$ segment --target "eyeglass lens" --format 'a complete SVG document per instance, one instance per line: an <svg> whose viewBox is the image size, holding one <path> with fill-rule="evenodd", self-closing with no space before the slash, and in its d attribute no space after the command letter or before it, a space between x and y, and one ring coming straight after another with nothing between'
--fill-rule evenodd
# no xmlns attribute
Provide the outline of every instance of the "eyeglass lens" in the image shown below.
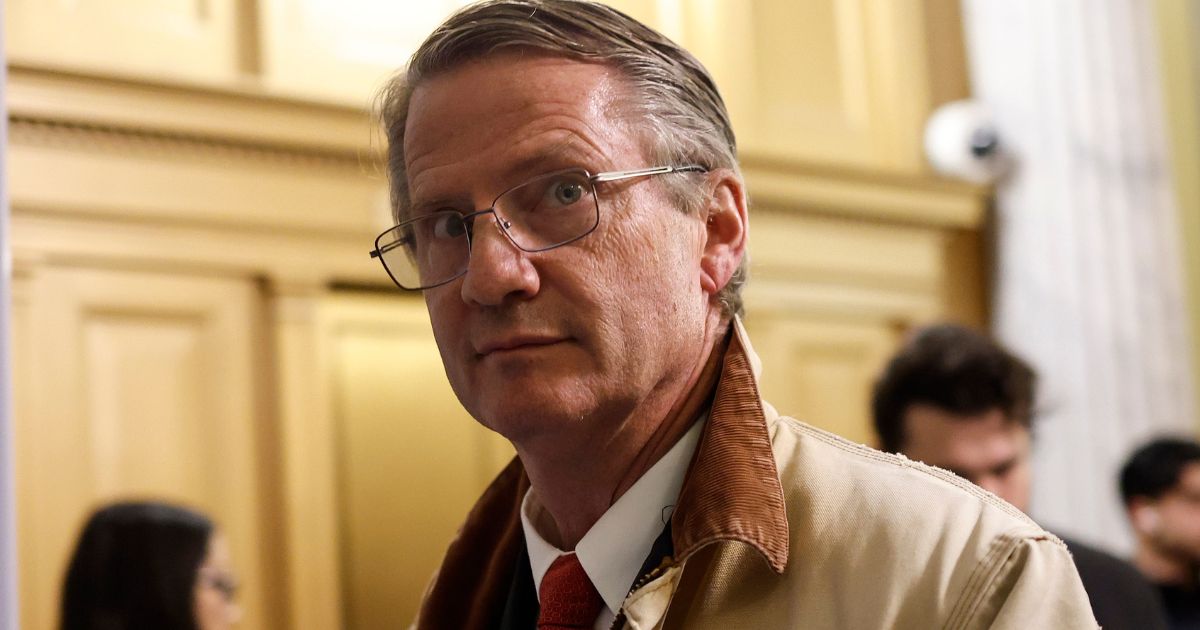
<svg viewBox="0 0 1200 630"><path fill-rule="evenodd" d="M496 226L520 249L531 252L542 251L568 243L589 233L598 224L598 204L590 177L584 170L572 170L545 175L510 189L497 198L491 209L465 215L453 209L433 212L405 221L377 238L376 246L385 267L397 284L408 289L429 288L455 279L467 270L476 219L494 213Z"/></svg>

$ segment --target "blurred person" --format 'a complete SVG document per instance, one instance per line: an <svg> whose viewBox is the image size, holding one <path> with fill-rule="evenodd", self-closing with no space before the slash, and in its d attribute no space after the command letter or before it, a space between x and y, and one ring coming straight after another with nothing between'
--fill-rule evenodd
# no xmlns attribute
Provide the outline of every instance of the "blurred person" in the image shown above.
<svg viewBox="0 0 1200 630"><path fill-rule="evenodd" d="M739 319L748 223L745 191L728 114L710 75L692 55L650 28L604 5L570 0L502 0L470 5L436 28L382 97L395 226L378 236L372 253L400 288L422 292L447 375L458 398L478 422L510 439L519 455L482 495L449 548L419 610L417 628L892 628L1095 628L1085 595L1065 547L1022 514L957 479L843 440L776 413L759 395L756 357Z"/></svg>
<svg viewBox="0 0 1200 630"><path fill-rule="evenodd" d="M872 402L873 421L883 449L950 471L998 496L1024 512L1028 512L1031 482L1031 449L1037 374L1027 363L982 334L961 326L944 323L920 329L890 360L875 385ZM1097 620L1104 629L1166 629L1162 607L1151 587L1129 562L1065 537L1089 596Z"/></svg>
<svg viewBox="0 0 1200 630"><path fill-rule="evenodd" d="M1160 438L1134 451L1120 472L1120 489L1137 542L1134 562L1146 577L1158 587L1165 603L1172 630L1200 630L1200 482L1200 443L1190 439L1174 438Z"/></svg>
<svg viewBox="0 0 1200 630"><path fill-rule="evenodd" d="M60 630L225 630L234 627L242 614L235 600L237 585L226 540L208 517L195 511L157 501L117 502L95 511L86 523L70 561L63 588Z"/></svg>

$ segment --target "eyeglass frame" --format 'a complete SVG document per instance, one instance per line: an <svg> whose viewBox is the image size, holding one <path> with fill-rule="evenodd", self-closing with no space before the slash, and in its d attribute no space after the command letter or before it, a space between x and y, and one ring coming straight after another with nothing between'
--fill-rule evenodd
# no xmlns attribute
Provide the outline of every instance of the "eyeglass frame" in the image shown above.
<svg viewBox="0 0 1200 630"><path fill-rule="evenodd" d="M568 168L539 175L507 189L497 195L489 207L465 213L459 213L464 224L473 225L475 217L491 213L497 225L508 241L520 250L529 253L549 251L580 240L595 231L599 224L599 197L596 184L650 176L684 172L708 173L710 169L697 163L678 166L661 166L638 169L602 172L593 175L585 168ZM590 186L597 212L596 221L584 232L572 238L546 247L531 249L521 246L507 230L513 224L496 212L497 202L513 191L541 179L571 172L583 173ZM390 233L409 224L425 219L427 215L406 219L381 232L374 240L374 249L369 252L370 258L378 258L389 277L398 288L405 291L422 291L439 287L454 281L467 273L467 268L447 279L428 286L413 288L403 286L388 267L382 256L392 249L403 246L400 241L385 250L380 245L380 240ZM463 232L467 242L467 260L469 264L472 251L472 228Z"/></svg>

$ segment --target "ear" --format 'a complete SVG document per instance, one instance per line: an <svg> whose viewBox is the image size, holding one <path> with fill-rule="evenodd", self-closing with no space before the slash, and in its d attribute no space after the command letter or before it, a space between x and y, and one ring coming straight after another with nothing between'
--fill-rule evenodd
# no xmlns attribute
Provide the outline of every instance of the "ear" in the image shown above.
<svg viewBox="0 0 1200 630"><path fill-rule="evenodd" d="M706 241L701 261L701 288L713 297L728 284L745 254L748 232L748 213L743 181L730 169L720 169L709 173L709 184L712 188L706 209Z"/></svg>

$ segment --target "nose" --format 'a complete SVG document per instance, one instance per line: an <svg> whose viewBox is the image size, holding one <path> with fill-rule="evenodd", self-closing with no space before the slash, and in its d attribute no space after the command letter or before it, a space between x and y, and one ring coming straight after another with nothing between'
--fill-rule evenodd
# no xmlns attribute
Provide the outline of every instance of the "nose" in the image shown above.
<svg viewBox="0 0 1200 630"><path fill-rule="evenodd" d="M503 232L498 223L501 219L494 214L479 216L472 238L470 259L461 287L462 298L466 303L490 306L502 305L506 300L527 298L537 294L540 287L540 278L528 254L515 246Z"/></svg>

